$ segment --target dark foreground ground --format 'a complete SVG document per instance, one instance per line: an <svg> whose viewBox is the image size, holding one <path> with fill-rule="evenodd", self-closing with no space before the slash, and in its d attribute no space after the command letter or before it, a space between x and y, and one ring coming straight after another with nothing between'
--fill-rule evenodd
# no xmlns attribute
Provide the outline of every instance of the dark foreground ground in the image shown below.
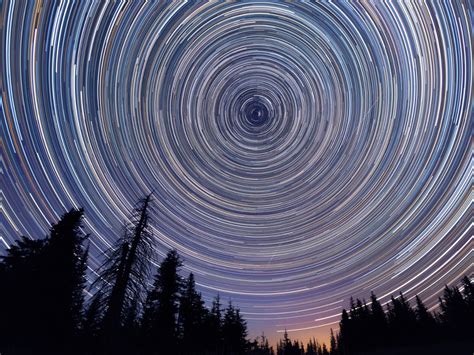
<svg viewBox="0 0 474 355"><path fill-rule="evenodd" d="M363 352L351 353L354 355L426 355L474 355L474 344L467 342L461 342L457 343L449 343L410 347L402 347L386 349L381 349L371 352Z"/></svg>
<svg viewBox="0 0 474 355"><path fill-rule="evenodd" d="M474 344L467 342L460 342L456 343L449 343L420 346L389 348L380 349L370 352L354 352L346 355L432 355L474 355ZM83 352L72 349L68 350L64 350L57 352L40 352L24 346L23 348L11 349L4 351L0 355L86 355L104 355L121 354L138 355L141 353L130 350L122 352L105 352L89 351ZM257 353L250 352L244 353L204 353L200 352L194 353L179 353L161 352L157 351L155 355L248 355L259 354Z"/></svg>

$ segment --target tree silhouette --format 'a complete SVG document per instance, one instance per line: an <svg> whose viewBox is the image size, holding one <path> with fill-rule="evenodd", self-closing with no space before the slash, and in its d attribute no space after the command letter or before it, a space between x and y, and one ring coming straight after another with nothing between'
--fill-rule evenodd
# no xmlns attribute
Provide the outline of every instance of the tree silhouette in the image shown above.
<svg viewBox="0 0 474 355"><path fill-rule="evenodd" d="M404 345L413 343L416 326L416 314L401 292L398 298L391 297L391 304L388 304L388 317L390 337L393 344Z"/></svg>
<svg viewBox="0 0 474 355"><path fill-rule="evenodd" d="M336 338L334 334L332 327L330 330L330 354L332 355L336 355L339 353L338 350Z"/></svg>
<svg viewBox="0 0 474 355"><path fill-rule="evenodd" d="M278 344L277 345L277 355L282 355L289 354L292 348L292 344L290 338L289 338L287 330L285 329L283 337L283 339L280 339Z"/></svg>
<svg viewBox="0 0 474 355"><path fill-rule="evenodd" d="M316 340L313 338L309 340L306 347L306 351L305 355L318 355L317 344Z"/></svg>
<svg viewBox="0 0 474 355"><path fill-rule="evenodd" d="M460 349L474 345L474 340L470 330L472 321L468 304L473 290L471 281L467 276L462 279L462 289L445 286L443 297L439 299L441 312L438 317L430 312L418 296L415 297L416 303L416 309L412 309L409 302L401 292L397 298L391 297L391 301L387 306L387 316L384 312L382 306L373 292L371 296L371 304L370 309L360 300L350 299L350 313L343 309L339 325L340 330L336 338L337 349L340 354L356 354L362 352L370 352L376 349L382 353L390 348L396 348L402 346L425 346L429 344L438 344L442 342L452 342ZM368 333L369 337L364 339L360 334L362 330ZM462 342L467 342L464 346Z"/></svg>
<svg viewBox="0 0 474 355"><path fill-rule="evenodd" d="M191 273L185 282L184 289L180 299L179 315L178 320L178 326L180 337L181 349L184 353L201 352L205 350L206 344L206 332L208 331L205 327L206 322L208 319L208 311L204 306L204 302L202 299L201 294L196 291L195 284L194 275Z"/></svg>
<svg viewBox="0 0 474 355"><path fill-rule="evenodd" d="M346 354L350 353L352 349L353 338L352 329L352 321L349 317L349 315L345 308L342 310L341 319L339 325L340 330L339 333L339 349L341 353Z"/></svg>
<svg viewBox="0 0 474 355"><path fill-rule="evenodd" d="M349 314L344 308L342 312L340 324L340 337L339 348L342 353L349 353L353 351L358 351L371 348L371 343L368 334L370 331L370 325L372 321L372 317L371 312L365 301L358 299L354 303L354 300L351 296L350 303L350 310Z"/></svg>
<svg viewBox="0 0 474 355"><path fill-rule="evenodd" d="M143 351L164 354L206 352L225 353L243 353L248 348L246 323L239 310L230 303L223 317L218 295L214 301L211 311L207 310L200 294L196 291L194 275L190 274L184 286L179 273L182 262L176 251L170 251L159 267L154 279L153 288L148 292L146 304L142 313L141 296L145 288L152 249L148 210L150 195L137 204L125 233L108 253L109 257L99 270L99 277L89 289L92 293L86 308L84 302L88 250L82 246L87 237L81 229L83 210L72 210L64 214L58 222L52 225L50 233L45 239L35 240L23 237L0 258L0 301L3 306L0 321L0 352L8 354L41 353L99 353L135 353L141 350L136 346L139 340L145 340ZM267 355L272 353L266 340L259 348Z"/></svg>
<svg viewBox="0 0 474 355"><path fill-rule="evenodd" d="M428 343L430 338L438 335L437 325L434 317L428 310L417 294L416 298L416 307L415 311L417 324L416 329L417 327L417 333L419 337L418 342L421 343Z"/></svg>
<svg viewBox="0 0 474 355"><path fill-rule="evenodd" d="M62 216L61 220L51 228L51 236L45 248L46 253L45 258L49 284L48 290L51 294L46 298L49 302L45 305L51 325L50 331L66 345L71 344L73 336L77 335L83 317L84 290L86 281L85 274L87 263L88 249L84 250L82 245L86 237L80 230L82 218L84 213L82 209L77 210L73 209ZM53 339L52 343L57 344L59 339Z"/></svg>
<svg viewBox="0 0 474 355"><path fill-rule="evenodd" d="M329 351L327 349L326 344L323 343L322 348L322 355L329 355Z"/></svg>
<svg viewBox="0 0 474 355"><path fill-rule="evenodd" d="M208 345L208 349L212 352L219 353L223 351L223 339L222 328L223 322L222 311L222 307L219 294L213 299L211 310L208 316L206 329L207 328L209 332L209 336L207 337L209 346Z"/></svg>
<svg viewBox="0 0 474 355"><path fill-rule="evenodd" d="M82 326L82 336L83 344L86 349L90 349L99 348L103 322L103 306L102 293L99 291L91 298L87 307L85 311Z"/></svg>
<svg viewBox="0 0 474 355"><path fill-rule="evenodd" d="M370 299L371 301L371 306L369 330L370 334L368 338L370 347L374 348L382 346L386 343L387 321L383 308L381 304L378 300L375 294L372 291Z"/></svg>
<svg viewBox="0 0 474 355"><path fill-rule="evenodd" d="M234 307L230 301L225 311L222 328L223 340L224 345L225 353L237 354L242 353L246 350L247 344L247 328L246 321L241 317L239 309Z"/></svg>
<svg viewBox="0 0 474 355"><path fill-rule="evenodd" d="M45 297L41 290L43 280L44 248L46 240L33 240L23 237L7 251L7 255L3 256L0 265L0 280L2 287L0 294L1 304L9 307L2 306L2 314L0 318L0 348L2 352L20 347L22 344L30 346L39 342L40 336L36 329L43 329L43 320L46 314L41 306Z"/></svg>
<svg viewBox="0 0 474 355"><path fill-rule="evenodd" d="M313 355L314 354L318 354L318 345L315 340L314 343L310 340L307 345L307 350L305 353L303 344L297 341L298 340L291 341L286 330L285 330L283 339L281 339L277 345L277 355L300 355L309 354ZM322 347L321 350L322 352Z"/></svg>
<svg viewBox="0 0 474 355"><path fill-rule="evenodd" d="M17 352L66 351L78 335L83 315L83 290L85 283L85 271L87 259L87 252L82 245L87 236L80 230L84 210L73 209L63 215L59 221L50 228L50 236L42 240L30 240L24 237L8 250L6 255L2 257L0 269L0 279L7 292L1 292L1 302L8 305L2 314L1 323L0 347L4 349L9 348Z"/></svg>
<svg viewBox="0 0 474 355"><path fill-rule="evenodd" d="M131 311L135 312L142 297L144 288L148 279L149 265L153 252L152 234L149 228L149 214L148 210L152 195L148 195L137 204L131 216L131 223L126 226L123 236L119 238L114 248L108 250L108 257L99 271L99 278L93 283L92 288L96 287L103 295L102 299L105 310L103 327L105 346L112 349L121 347L123 343L118 336L126 318L130 321Z"/></svg>
<svg viewBox="0 0 474 355"><path fill-rule="evenodd" d="M455 339L469 338L474 339L470 328L472 328L472 319L470 318L469 297L466 300L458 287L453 287L451 288L446 285L444 290L443 299L440 298L440 304L441 312L440 317L444 327L444 329L448 336Z"/></svg>
<svg viewBox="0 0 474 355"><path fill-rule="evenodd" d="M253 342L249 343L249 349L248 354L253 355L274 355L274 353L273 348L269 346L269 342L264 333L263 332L261 336L256 338Z"/></svg>
<svg viewBox="0 0 474 355"><path fill-rule="evenodd" d="M158 267L152 287L147 293L146 302L142 307L142 295L145 291L152 248L148 213L149 195L137 205L124 235L110 252L108 260L101 269L101 276L90 289L94 292L84 310L85 276L89 249L82 246L87 238L82 229L83 210L72 209L51 227L49 236L38 241L23 237L0 258L0 303L3 307L0 319L0 352L7 354L61 354L65 353L86 354L122 353L131 354L240 354L269 355L274 353L264 335L250 343L247 339L247 325L240 312L231 302L222 310L219 295L214 299L210 311L205 306L192 272L184 282L179 273L182 265L181 258L175 250L170 251ZM404 352L419 353L426 349L417 346L436 344L440 353L446 348L455 352L472 351L474 340L472 329L474 287L470 277L464 276L459 287L446 287L440 301L440 315L433 315L417 295L415 310L402 293L387 305L387 316L373 291L370 297L370 306L363 300L350 298L350 311L343 310L337 335L330 329L330 349L313 339L309 340L305 351L302 342L290 339L286 331L277 345L277 355L339 355L369 353Z"/></svg>
<svg viewBox="0 0 474 355"><path fill-rule="evenodd" d="M175 352L178 342L177 318L179 306L179 302L182 290L183 282L181 277L178 273L182 265L181 259L175 250L171 250L159 266L154 282L153 287L148 293L142 323L142 327L146 337L146 344L149 350L152 349L154 344L159 344L160 349L166 354Z"/></svg>

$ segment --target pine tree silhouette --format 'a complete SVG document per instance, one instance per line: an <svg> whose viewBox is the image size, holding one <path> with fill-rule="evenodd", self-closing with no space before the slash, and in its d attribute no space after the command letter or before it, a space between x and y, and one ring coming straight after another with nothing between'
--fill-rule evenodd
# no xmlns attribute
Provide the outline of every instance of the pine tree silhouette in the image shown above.
<svg viewBox="0 0 474 355"><path fill-rule="evenodd" d="M202 299L201 294L196 291L195 284L194 275L191 273L185 282L185 285L180 300L178 323L179 332L182 352L186 353L199 352L204 352L206 345L206 334L208 330L204 328L207 320L209 316L208 311L204 306L204 302Z"/></svg>
<svg viewBox="0 0 474 355"><path fill-rule="evenodd" d="M333 355L338 355L338 350L336 338L334 334L332 327L330 330L330 354Z"/></svg>
<svg viewBox="0 0 474 355"><path fill-rule="evenodd" d="M219 353L223 351L223 341L222 326L223 322L222 311L222 307L219 294L213 299L211 310L208 316L207 324L208 334L209 334L207 338L209 346L208 349L212 352Z"/></svg>
<svg viewBox="0 0 474 355"><path fill-rule="evenodd" d="M448 337L455 339L473 338L472 331L469 330L472 328L472 319L468 318L470 314L469 310L469 306L458 287L453 287L451 288L446 285L444 291L443 297L440 301L441 312L440 317Z"/></svg>
<svg viewBox="0 0 474 355"><path fill-rule="evenodd" d="M225 311L222 329L225 353L236 354L242 353L246 350L247 344L247 326L245 320L241 317L239 309L234 307L230 301Z"/></svg>
<svg viewBox="0 0 474 355"><path fill-rule="evenodd" d="M438 331L436 322L433 316L428 310L417 294L416 298L416 308L415 310L417 325L416 327L418 336L417 342L420 344L425 344L430 342L430 337L437 336Z"/></svg>
<svg viewBox="0 0 474 355"><path fill-rule="evenodd" d="M2 315L1 325L2 331L0 345L1 349L10 348L14 352L66 352L78 336L83 314L83 291L85 283L85 271L87 259L87 252L82 245L87 236L80 230L84 211L73 209L63 215L57 223L52 225L49 238L35 241L23 238L14 246L7 251L7 255L2 258L0 270L2 285L8 292L2 293L2 301L9 305Z"/></svg>
<svg viewBox="0 0 474 355"><path fill-rule="evenodd" d="M4 353L10 350L25 348L38 349L41 335L37 333L37 329L43 329L43 319L47 315L41 305L45 297L42 291L42 286L44 275L44 247L47 240L33 240L23 237L7 251L7 255L3 256L0 265L0 279L2 287L0 294L1 304L9 307L2 307L2 313L0 319L0 351Z"/></svg>
<svg viewBox="0 0 474 355"><path fill-rule="evenodd" d="M268 340L264 334L263 332L260 337L256 337L254 341L248 343L249 348L247 352L248 355L274 355L273 348L269 346Z"/></svg>
<svg viewBox="0 0 474 355"><path fill-rule="evenodd" d="M223 313L218 295L214 300L210 311L205 308L201 294L197 292L193 273L184 282L179 274L182 262L177 252L172 249L161 263L142 310L141 299L147 279L149 261L152 255L151 234L148 229L148 207L151 196L147 196L137 207L126 233L111 252L100 277L90 289L95 292L84 311L85 274L89 249L82 246L88 237L82 230L83 209L74 209L64 214L56 224L52 224L49 236L41 240L33 240L23 237L0 258L0 304L4 305L0 319L0 352L8 354L90 354L119 353L136 354L234 354L271 355L273 351L264 335L250 343L247 339L247 325L239 310L230 301ZM313 339L309 340L306 351L300 341L290 339L286 330L277 347L277 355L342 355L372 352L375 348L378 355L387 351L419 352L421 348L412 348L416 345L435 344L459 351L472 351L474 340L472 330L474 287L470 277L464 276L459 287L446 287L440 301L440 316L433 315L417 295L415 310L402 293L387 305L387 317L375 294L371 293L370 308L364 300L350 298L350 312L344 309L341 314L340 329L337 335L330 329L330 349ZM114 341L104 344L103 339ZM145 346L137 347L140 342Z"/></svg>
<svg viewBox="0 0 474 355"><path fill-rule="evenodd" d="M317 344L314 338L309 340L306 347L306 351L305 355L317 355L317 348L316 346Z"/></svg>
<svg viewBox="0 0 474 355"><path fill-rule="evenodd" d="M345 308L342 310L341 319L339 325L340 330L339 333L339 350L344 354L348 354L352 351L353 345L352 321L349 317L349 315Z"/></svg>
<svg viewBox="0 0 474 355"><path fill-rule="evenodd" d="M401 292L398 298L391 297L391 304L388 305L388 317L390 337L393 344L401 345L412 344L414 340L416 325L416 314Z"/></svg>
<svg viewBox="0 0 474 355"><path fill-rule="evenodd" d="M103 318L103 306L102 293L99 291L92 297L86 309L83 321L82 329L83 335L83 340L85 343L85 348L90 349L98 348L101 344L99 343L101 334Z"/></svg>
<svg viewBox="0 0 474 355"><path fill-rule="evenodd" d="M260 345L259 344L260 354L263 355L274 355L273 348L269 346L269 342L264 333L262 333Z"/></svg>
<svg viewBox="0 0 474 355"><path fill-rule="evenodd" d="M371 303L371 308L369 326L369 335L368 339L370 348L375 348L384 346L386 343L387 321L384 310L381 304L378 300L375 294L372 292L370 297Z"/></svg>
<svg viewBox="0 0 474 355"><path fill-rule="evenodd" d="M322 348L322 355L329 355L329 353L327 349L326 344L323 343Z"/></svg>
<svg viewBox="0 0 474 355"><path fill-rule="evenodd" d="M126 226L124 234L117 242L114 248L108 250L108 257L99 270L99 278L93 283L92 288L97 288L103 295L102 299L105 312L103 320L103 326L104 348L112 352L124 351L125 337L120 336L127 318L130 322L131 311L137 313L137 308L141 301L148 277L150 260L153 255L153 246L152 235L149 225L149 206L151 202L151 194L141 200L134 209L131 218L131 223Z"/></svg>
<svg viewBox="0 0 474 355"><path fill-rule="evenodd" d="M148 293L142 323L142 329L146 338L145 342L149 352L157 348L164 354L171 354L176 351L178 343L178 337L177 320L179 305L179 300L181 295L183 284L182 278L178 273L182 265L181 259L175 250L171 250L161 263L155 276L153 287Z"/></svg>
<svg viewBox="0 0 474 355"><path fill-rule="evenodd" d="M83 316L84 290L86 281L85 274L87 263L88 249L84 250L82 245L86 237L80 230L84 213L82 209L77 210L73 209L62 216L61 220L51 228L51 236L45 248L46 254L47 279L51 281L48 289L50 293L49 302L47 306L50 321L55 333L55 337L59 337L66 345L70 344L73 336L77 335ZM51 341L57 344L58 338Z"/></svg>

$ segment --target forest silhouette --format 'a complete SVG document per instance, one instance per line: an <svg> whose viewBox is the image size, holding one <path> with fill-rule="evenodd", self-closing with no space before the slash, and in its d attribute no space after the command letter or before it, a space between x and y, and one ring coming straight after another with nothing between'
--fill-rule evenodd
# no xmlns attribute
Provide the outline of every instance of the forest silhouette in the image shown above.
<svg viewBox="0 0 474 355"><path fill-rule="evenodd" d="M176 250L170 250L156 269L152 271L150 261L155 259L154 239L151 232L149 211L152 198L149 194L137 203L122 234L104 256L104 262L98 270L88 271L88 237L82 229L83 209L73 209L63 215L57 223L53 224L47 237L35 240L23 237L0 257L0 351L1 355L16 354L199 354L314 355L379 354L472 354L474 349L474 334L472 324L474 317L474 286L470 277L465 276L460 287L446 287L439 301L439 312L430 312L417 295L414 308L402 293L392 298L385 309L373 292L369 301L351 298L349 310L342 310L338 331L330 333L330 345L322 344L313 338L307 344L291 339L286 331L274 350L264 335L253 340L248 339L247 325L238 308L230 302L224 307L217 294L210 308L206 307L201 295L196 289L194 275L181 276L183 262ZM87 286L87 273L98 276Z"/></svg>

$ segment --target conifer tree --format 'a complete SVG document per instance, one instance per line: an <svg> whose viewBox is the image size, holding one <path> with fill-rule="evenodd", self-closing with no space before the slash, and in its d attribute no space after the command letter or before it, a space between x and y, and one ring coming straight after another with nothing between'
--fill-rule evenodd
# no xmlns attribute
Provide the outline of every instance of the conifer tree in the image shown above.
<svg viewBox="0 0 474 355"><path fill-rule="evenodd" d="M99 340L101 335L103 315L103 307L102 294L99 290L90 300L88 306L85 311L82 327L82 331L83 337L85 344L84 344L87 349L92 349L96 348L100 345Z"/></svg>
<svg viewBox="0 0 474 355"><path fill-rule="evenodd" d="M273 355L273 350L269 345L268 339L267 338L264 333L262 333L260 345L260 350L262 355Z"/></svg>
<svg viewBox="0 0 474 355"><path fill-rule="evenodd" d="M339 350L344 354L350 353L352 349L352 341L353 337L352 330L352 322L346 309L342 309L341 319L339 323L340 330L339 335L340 333Z"/></svg>
<svg viewBox="0 0 474 355"><path fill-rule="evenodd" d="M432 337L438 337L438 331L436 321L434 317L428 310L417 294L416 298L416 307L415 311L417 324L416 331L418 335L418 343L423 344L429 343L432 339Z"/></svg>
<svg viewBox="0 0 474 355"><path fill-rule="evenodd" d="M472 328L472 319L469 318L470 313L468 303L467 303L458 287L453 287L451 288L446 285L444 291L443 297L440 301L441 312L440 317L448 336L455 339L462 339L468 337L473 338L472 333L469 329Z"/></svg>
<svg viewBox="0 0 474 355"><path fill-rule="evenodd" d="M234 307L230 301L225 311L222 329L223 335L223 340L224 346L227 352L232 353L243 353L247 346L247 328L246 321L241 317L239 309Z"/></svg>
<svg viewBox="0 0 474 355"><path fill-rule="evenodd" d="M316 342L313 337L311 340L311 337L307 344L306 348L306 352L305 355L317 355Z"/></svg>
<svg viewBox="0 0 474 355"><path fill-rule="evenodd" d="M416 314L401 292L398 298L391 297L391 305L389 305L388 319L389 321L389 330L391 334L392 344L404 345L412 343L414 339L416 324Z"/></svg>
<svg viewBox="0 0 474 355"><path fill-rule="evenodd" d="M103 303L102 298L102 293L99 291L91 298L87 308L86 309L82 328L85 332L90 333L91 336L98 336L101 328L102 322L103 311L102 304Z"/></svg>
<svg viewBox="0 0 474 355"><path fill-rule="evenodd" d="M325 343L323 343L322 348L322 355L329 355L329 350L328 352L327 347Z"/></svg>
<svg viewBox="0 0 474 355"><path fill-rule="evenodd" d="M208 336L209 344L209 351L218 353L223 351L222 332L222 325L223 321L222 316L222 307L219 294L213 299L211 310L208 316L207 327L209 331L209 338Z"/></svg>
<svg viewBox="0 0 474 355"><path fill-rule="evenodd" d="M177 315L178 317L179 301L182 290L183 282L179 272L182 265L181 259L175 250L171 250L161 263L154 278L153 288L148 292L142 323L142 330L147 338L147 346L151 347L155 344L159 344L160 349L165 353L171 353L176 350L178 342Z"/></svg>
<svg viewBox="0 0 474 355"><path fill-rule="evenodd" d="M4 352L9 348L30 344L39 340L36 330L44 328L42 321L46 315L40 306L45 296L41 291L44 266L43 265L45 240L33 240L23 237L8 250L6 255L1 257L0 270L0 278L2 289L0 293L1 304L9 307L2 307L2 313L0 319L0 351Z"/></svg>
<svg viewBox="0 0 474 355"><path fill-rule="evenodd" d="M375 294L372 291L371 296L371 304L370 321L369 330L370 334L368 338L370 347L374 348L382 346L386 344L387 321L386 318L385 313L381 304L378 300Z"/></svg>
<svg viewBox="0 0 474 355"><path fill-rule="evenodd" d="M50 331L66 345L70 344L73 337L77 335L82 322L85 284L86 283L85 274L87 264L88 250L83 248L83 243L87 237L81 230L81 226L84 213L83 209L77 210L73 209L63 215L59 222L52 226L50 237L45 247L45 284L50 284L45 288L50 294L46 301L42 306L48 309L48 317L51 327ZM52 343L57 344L59 339L53 339Z"/></svg>
<svg viewBox="0 0 474 355"><path fill-rule="evenodd" d="M92 288L96 288L101 292L104 311L103 325L105 346L110 347L120 347L123 339L118 336L123 327L128 314L130 318L130 311L137 306L142 298L149 271L149 264L153 254L153 246L152 235L149 225L149 206L151 202L151 195L148 195L139 202L132 213L131 222L125 226L124 234L107 253L108 255L106 260L99 270L99 278L93 283Z"/></svg>
<svg viewBox="0 0 474 355"><path fill-rule="evenodd" d="M42 240L31 240L23 238L10 248L2 259L0 270L2 285L7 292L2 292L0 299L10 306L4 308L0 322L1 333L0 346L22 348L24 352L66 351L78 335L82 321L83 293L85 282L85 271L88 251L83 249L83 243L87 237L81 230L83 210L72 209L65 213L57 223L52 225L49 236Z"/></svg>
<svg viewBox="0 0 474 355"><path fill-rule="evenodd" d="M204 328L208 316L208 312L204 305L201 294L196 291L195 284L194 275L191 273L185 282L184 288L180 300L178 324L182 351L186 353L204 351L206 343L205 340L205 331L208 332Z"/></svg>
<svg viewBox="0 0 474 355"><path fill-rule="evenodd" d="M336 338L334 334L332 327L330 330L330 351L331 355L337 355L338 353L337 343Z"/></svg>

